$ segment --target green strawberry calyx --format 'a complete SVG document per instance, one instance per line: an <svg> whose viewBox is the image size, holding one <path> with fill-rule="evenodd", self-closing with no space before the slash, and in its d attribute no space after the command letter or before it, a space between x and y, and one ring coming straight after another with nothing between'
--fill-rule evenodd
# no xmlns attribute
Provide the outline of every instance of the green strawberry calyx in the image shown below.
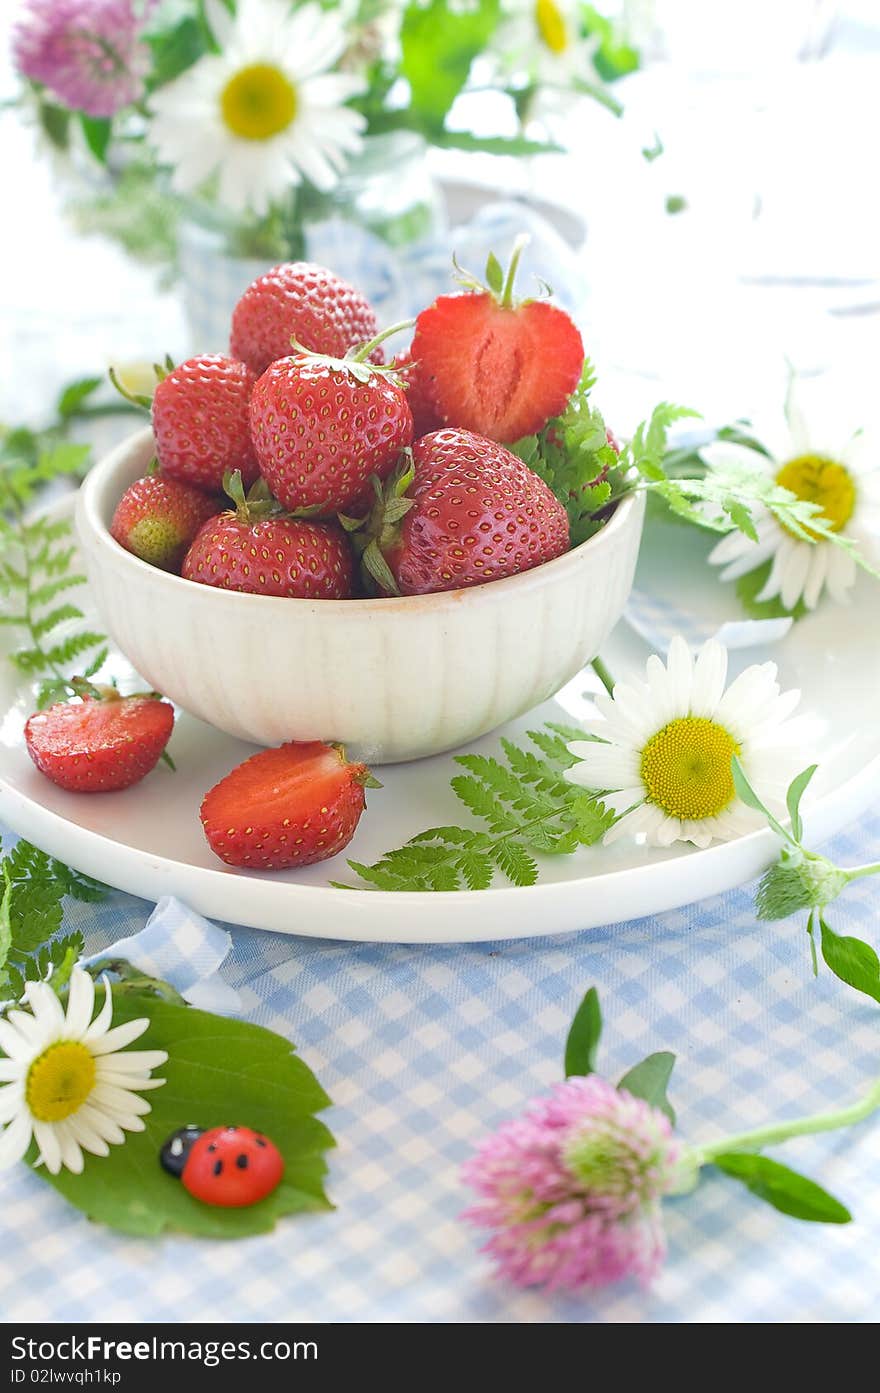
<svg viewBox="0 0 880 1393"><path fill-rule="evenodd" d="M315 352L309 349L294 337L290 340L296 359L326 366L335 371L347 372L363 383L376 375L397 382L399 378L399 370L393 366L373 364L367 361L374 350L387 339L395 334L412 328L416 322L411 319L396 323L383 330L366 343L354 346L341 358Z"/></svg>
<svg viewBox="0 0 880 1393"><path fill-rule="evenodd" d="M453 254L456 282L466 290L472 293L490 295L501 308L515 310L532 302L535 297L514 298L514 287L521 257L531 239L528 233L521 233L517 237L511 250L509 263L506 271L494 252L489 253L483 279L461 267ZM545 281L539 280L542 296L552 296L552 289Z"/></svg>
<svg viewBox="0 0 880 1393"><path fill-rule="evenodd" d="M341 742L330 742L331 747L337 755L341 763L351 772L353 781L365 789L378 789L383 787L382 783L376 779L369 767L362 762L353 763L348 759L345 747Z"/></svg>
<svg viewBox="0 0 880 1393"><path fill-rule="evenodd" d="M386 554L394 548L399 538L401 521L415 504L414 500L405 496L413 480L415 471L411 449L407 447L401 453L400 460L391 475L383 483L375 474L370 481L376 498L366 515L361 519L338 513L339 523L349 535L360 560L365 584L370 591L399 596L399 588L386 559Z"/></svg>

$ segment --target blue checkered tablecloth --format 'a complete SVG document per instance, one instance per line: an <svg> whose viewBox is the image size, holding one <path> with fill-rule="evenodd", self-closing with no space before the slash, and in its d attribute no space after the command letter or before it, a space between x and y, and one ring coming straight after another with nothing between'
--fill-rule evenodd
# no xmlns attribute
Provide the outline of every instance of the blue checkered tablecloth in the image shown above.
<svg viewBox="0 0 880 1393"><path fill-rule="evenodd" d="M233 948L221 971L247 1018L291 1037L334 1099L327 1119L340 1144L329 1160L334 1213L286 1220L273 1234L232 1244L170 1237L155 1242L130 1239L93 1226L23 1166L0 1178L3 1236L0 1305L4 1320L493 1322L785 1322L872 1321L880 1311L880 1118L844 1133L790 1143L775 1154L820 1180L851 1207L856 1222L844 1227L798 1224L753 1199L731 1181L714 1174L695 1195L666 1205L669 1261L651 1292L628 1285L578 1297L519 1292L492 1279L474 1233L456 1218L467 1200L457 1173L474 1142L560 1076L562 1042L572 1013L587 985L599 986L606 1022L601 1064L612 1078L650 1051L666 1047L679 1055L671 1091L684 1134L695 1141L855 1099L880 1070L879 1008L824 972L814 981L802 922L758 925L747 887L686 909L581 934L462 946L413 947L325 943L231 927ZM83 928L91 952L142 928L153 906L121 893L96 906L70 905L69 923ZM837 929L877 941L877 885L860 880L833 912ZM878 858L880 815L835 840L828 851L847 864Z"/></svg>

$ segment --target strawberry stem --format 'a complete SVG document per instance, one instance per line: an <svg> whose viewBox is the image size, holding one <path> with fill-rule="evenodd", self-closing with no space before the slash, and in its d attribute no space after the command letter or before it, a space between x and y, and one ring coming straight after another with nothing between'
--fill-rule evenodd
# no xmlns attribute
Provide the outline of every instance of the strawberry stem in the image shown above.
<svg viewBox="0 0 880 1393"><path fill-rule="evenodd" d="M503 308L512 308L514 304L513 294L514 286L520 260L524 251L530 240L529 233L520 233L516 239L511 254L510 262L504 284L500 303Z"/></svg>
<svg viewBox="0 0 880 1393"><path fill-rule="evenodd" d="M116 391L131 405L149 412L152 406L152 399L143 394L129 392L120 382L114 367L111 366L108 371L109 378Z"/></svg>
<svg viewBox="0 0 880 1393"><path fill-rule="evenodd" d="M356 362L365 362L373 351L387 339L397 333L413 327L415 323L415 319L409 319L397 323L383 330L366 343L358 347L352 355L346 355L349 361Z"/></svg>

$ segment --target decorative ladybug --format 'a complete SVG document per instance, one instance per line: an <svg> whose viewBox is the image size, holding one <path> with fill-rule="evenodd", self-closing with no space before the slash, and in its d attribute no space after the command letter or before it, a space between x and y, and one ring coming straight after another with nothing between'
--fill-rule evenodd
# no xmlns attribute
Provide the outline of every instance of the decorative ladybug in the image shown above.
<svg viewBox="0 0 880 1393"><path fill-rule="evenodd" d="M250 1128L233 1125L206 1130L194 1125L187 1125L171 1135L160 1150L160 1164L170 1174L181 1179L184 1186L193 1197L207 1204L224 1207L245 1207L256 1203L271 1193L282 1180L285 1164L278 1148L266 1137Z"/></svg>

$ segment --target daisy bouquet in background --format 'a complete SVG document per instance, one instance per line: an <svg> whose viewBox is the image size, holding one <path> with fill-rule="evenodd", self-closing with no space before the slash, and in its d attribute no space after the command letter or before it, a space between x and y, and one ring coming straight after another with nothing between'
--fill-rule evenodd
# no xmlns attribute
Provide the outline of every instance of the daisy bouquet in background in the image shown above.
<svg viewBox="0 0 880 1393"><path fill-rule="evenodd" d="M766 1126L701 1145L688 1145L675 1134L676 1117L666 1093L676 1056L666 1051L653 1054L626 1072L615 1087L595 1072L602 1021L597 992L589 989L575 1017L565 1047L565 1078L546 1096L534 1100L522 1116L504 1124L481 1144L463 1169L463 1180L477 1196L462 1218L491 1234L483 1249L494 1262L498 1275L522 1287L544 1286L549 1289L595 1289L630 1277L647 1284L658 1274L666 1253L662 1201L689 1194L714 1170L744 1185L752 1194L785 1215L805 1221L838 1224L851 1222L850 1210L818 1184L763 1153L765 1148L796 1137L857 1124L880 1107L880 1079L873 1082L861 1099L838 1110Z"/></svg>
<svg viewBox="0 0 880 1393"><path fill-rule="evenodd" d="M433 0L343 0L339 3L281 0L22 0L13 40L13 57L42 132L55 151L82 153L112 174L108 187L81 212L83 225L118 236L129 249L155 260L175 255L174 221L183 207L212 209L235 255L280 259L303 254L303 223L319 214L365 158L371 140L404 131L430 146L521 156L559 148L541 124L539 98L543 92L596 99L615 113L621 109L606 85L638 65L638 56L617 25L580 0L469 0L448 4Z"/></svg>

